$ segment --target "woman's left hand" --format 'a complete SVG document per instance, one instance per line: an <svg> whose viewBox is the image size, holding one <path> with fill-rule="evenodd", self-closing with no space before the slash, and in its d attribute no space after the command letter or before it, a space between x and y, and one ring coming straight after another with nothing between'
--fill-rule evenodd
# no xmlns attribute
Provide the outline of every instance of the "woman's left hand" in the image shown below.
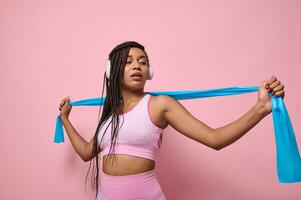
<svg viewBox="0 0 301 200"><path fill-rule="evenodd" d="M260 86L258 93L258 102L264 105L265 109L267 113L268 114L272 112L272 97L268 96L270 92L274 97L281 96L283 100L284 98L285 93L284 90L284 86L275 76L271 76L271 78L264 80Z"/></svg>

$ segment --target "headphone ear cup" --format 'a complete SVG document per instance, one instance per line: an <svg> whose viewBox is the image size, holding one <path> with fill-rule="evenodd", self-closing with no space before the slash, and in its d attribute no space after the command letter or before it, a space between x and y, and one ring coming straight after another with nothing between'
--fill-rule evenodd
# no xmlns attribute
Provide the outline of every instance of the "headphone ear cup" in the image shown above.
<svg viewBox="0 0 301 200"><path fill-rule="evenodd" d="M106 76L109 80L110 78L110 70L111 66L110 61L109 59L107 64L106 71Z"/></svg>
<svg viewBox="0 0 301 200"><path fill-rule="evenodd" d="M148 78L146 79L151 80L154 74L154 71L150 65L149 67L148 74Z"/></svg>

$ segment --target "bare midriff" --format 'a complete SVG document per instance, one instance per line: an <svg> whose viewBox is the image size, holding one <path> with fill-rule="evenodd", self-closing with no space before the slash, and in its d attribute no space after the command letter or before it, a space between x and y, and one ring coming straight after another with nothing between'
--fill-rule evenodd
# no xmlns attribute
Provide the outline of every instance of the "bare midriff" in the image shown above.
<svg viewBox="0 0 301 200"><path fill-rule="evenodd" d="M149 171L155 168L155 162L156 161L145 158L134 156L122 154L115 154L110 156L112 157L111 158L107 159L109 155L107 155L103 156L103 161L102 165L103 171L105 174L119 176L124 175L128 175L142 173L148 171ZM112 164L114 158L114 162L112 166Z"/></svg>

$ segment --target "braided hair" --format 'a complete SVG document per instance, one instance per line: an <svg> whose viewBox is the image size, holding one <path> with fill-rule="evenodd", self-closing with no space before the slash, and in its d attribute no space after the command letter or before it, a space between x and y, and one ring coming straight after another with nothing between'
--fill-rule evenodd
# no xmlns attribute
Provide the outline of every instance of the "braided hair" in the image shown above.
<svg viewBox="0 0 301 200"><path fill-rule="evenodd" d="M93 166L91 182L92 188L96 187L96 199L98 194L99 176L99 165L98 154L100 149L98 147L98 142L100 144L110 124L111 124L111 141L108 159L112 157L112 149L114 153L114 151L119 128L119 115L116 113L119 113L124 104L122 95L121 90L121 85L123 78L124 70L129 52L132 47L141 48L139 49L143 50L146 56L148 67L149 65L149 61L148 56L143 46L137 42L133 41L127 41L120 44L113 48L109 55L109 59L111 63L110 76L109 80L104 72L102 93L101 97L103 98L104 85L106 85L106 95L104 103L100 120L99 119L101 108L99 108L98 123L93 139L93 143L92 158L90 161L89 167L85 182L86 183L92 160L96 163L96 175L95 177L94 164ZM111 120L106 128L100 142L98 141L98 137L99 131L111 116ZM123 114L122 112L122 117L124 117ZM112 163L114 163L114 158Z"/></svg>

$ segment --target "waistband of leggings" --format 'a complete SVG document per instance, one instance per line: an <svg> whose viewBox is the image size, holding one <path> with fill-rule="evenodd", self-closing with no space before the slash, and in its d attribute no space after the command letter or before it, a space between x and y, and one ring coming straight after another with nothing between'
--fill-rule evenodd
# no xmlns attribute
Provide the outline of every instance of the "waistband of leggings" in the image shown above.
<svg viewBox="0 0 301 200"><path fill-rule="evenodd" d="M147 178L151 178L155 176L155 167L154 169L144 172L135 174L125 175L110 175L106 174L101 170L103 169L100 169L101 173L101 177L107 179L114 180L118 180L118 181L122 180L137 179L137 180L141 179L143 180Z"/></svg>

